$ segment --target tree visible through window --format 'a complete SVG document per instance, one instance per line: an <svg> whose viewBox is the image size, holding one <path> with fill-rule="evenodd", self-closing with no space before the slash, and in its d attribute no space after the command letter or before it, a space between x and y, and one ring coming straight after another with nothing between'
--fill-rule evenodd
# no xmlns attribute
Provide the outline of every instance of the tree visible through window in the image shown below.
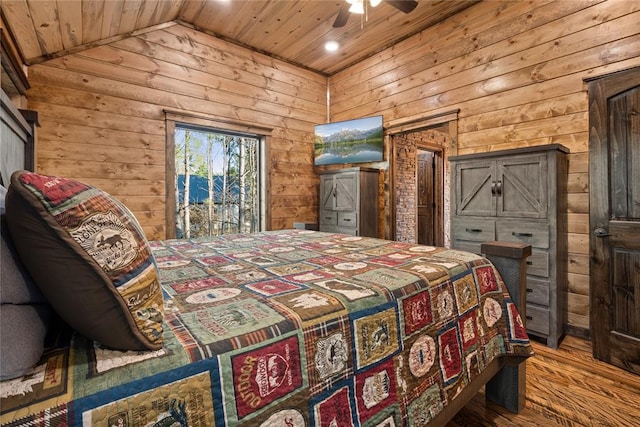
<svg viewBox="0 0 640 427"><path fill-rule="evenodd" d="M253 135L244 135L178 125L175 132L176 200L176 238L190 238L235 233L247 233L260 231L260 176L259 169L260 139Z"/></svg>

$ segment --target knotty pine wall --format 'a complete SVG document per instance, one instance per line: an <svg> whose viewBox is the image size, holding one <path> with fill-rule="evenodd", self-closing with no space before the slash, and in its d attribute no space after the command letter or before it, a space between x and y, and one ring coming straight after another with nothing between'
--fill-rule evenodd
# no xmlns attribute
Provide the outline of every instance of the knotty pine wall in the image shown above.
<svg viewBox="0 0 640 427"><path fill-rule="evenodd" d="M402 42L330 78L331 119L335 121L358 117L382 114L386 124L395 124L431 116L459 108L458 135L458 154L463 154L553 143L563 144L570 149L568 181L568 258L569 286L568 307L570 328L580 333L589 327L589 244L588 111L586 86L583 79L640 65L640 2L619 0L599 1L491 1L481 2L436 26Z"/></svg>
<svg viewBox="0 0 640 427"><path fill-rule="evenodd" d="M313 125L326 121L326 77L245 49L181 25L176 24L29 67L28 108L39 111L41 124L37 152L37 170L41 173L72 177L97 186L119 198L134 212L150 239L165 238L165 167L166 161L165 110L193 113L272 129L268 143L269 229L291 228L294 221L317 221L318 179L313 170Z"/></svg>

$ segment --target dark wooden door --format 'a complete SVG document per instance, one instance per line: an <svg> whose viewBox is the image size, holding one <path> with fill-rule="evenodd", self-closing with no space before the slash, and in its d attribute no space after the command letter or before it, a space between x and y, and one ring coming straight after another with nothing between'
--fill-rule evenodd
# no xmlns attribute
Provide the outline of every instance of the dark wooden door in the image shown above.
<svg viewBox="0 0 640 427"><path fill-rule="evenodd" d="M418 244L435 245L436 215L436 211L435 194L434 190L435 186L435 165L434 158L435 156L433 152L419 150L417 158L418 192L417 196L418 202Z"/></svg>
<svg viewBox="0 0 640 427"><path fill-rule="evenodd" d="M640 375L640 67L597 79L589 82L590 166L590 245L591 327L594 357Z"/></svg>

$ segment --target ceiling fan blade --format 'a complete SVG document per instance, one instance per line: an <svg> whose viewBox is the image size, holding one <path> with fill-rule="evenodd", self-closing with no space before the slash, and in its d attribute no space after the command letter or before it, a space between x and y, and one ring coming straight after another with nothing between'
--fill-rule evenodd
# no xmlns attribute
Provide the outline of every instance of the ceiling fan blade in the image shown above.
<svg viewBox="0 0 640 427"><path fill-rule="evenodd" d="M413 0L386 0L387 4L388 3L397 9L405 13L409 13L415 9L418 4L418 2Z"/></svg>
<svg viewBox="0 0 640 427"><path fill-rule="evenodd" d="M335 20L333 24L333 27L337 28L342 27L345 25L350 15L349 9L350 7L349 3L345 2L340 8Z"/></svg>

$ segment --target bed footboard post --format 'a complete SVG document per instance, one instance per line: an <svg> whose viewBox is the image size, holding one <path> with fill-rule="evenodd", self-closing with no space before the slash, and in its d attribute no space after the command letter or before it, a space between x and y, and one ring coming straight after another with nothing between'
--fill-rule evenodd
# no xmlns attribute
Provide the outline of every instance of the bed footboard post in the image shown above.
<svg viewBox="0 0 640 427"><path fill-rule="evenodd" d="M500 273L521 316L526 325L526 258L532 254L531 245L506 242L486 242L481 245L481 252L493 263ZM513 412L518 413L525 407L526 397L526 363L520 363L515 366L506 366L493 377L486 385L486 397Z"/></svg>

